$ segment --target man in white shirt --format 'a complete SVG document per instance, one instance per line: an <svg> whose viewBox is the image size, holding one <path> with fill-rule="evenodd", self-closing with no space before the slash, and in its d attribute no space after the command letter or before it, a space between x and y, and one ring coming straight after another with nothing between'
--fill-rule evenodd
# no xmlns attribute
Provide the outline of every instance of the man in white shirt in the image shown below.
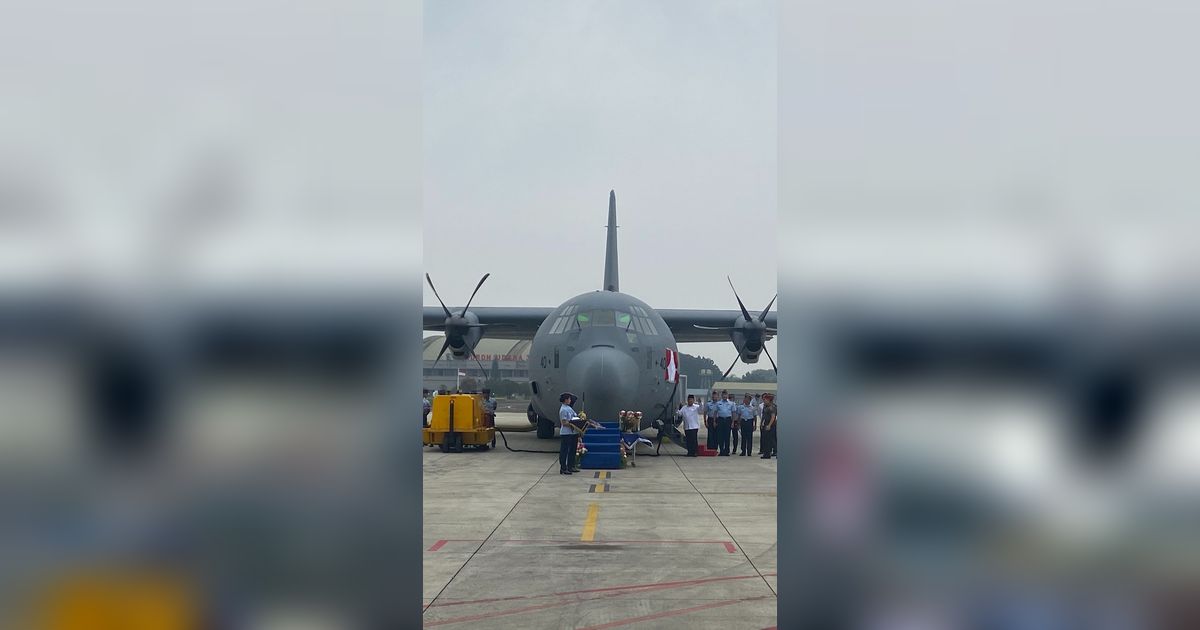
<svg viewBox="0 0 1200 630"><path fill-rule="evenodd" d="M687 404L681 407L676 413L677 416L682 417L684 427L686 448L688 457L698 457L698 432L700 425L701 405L695 402L695 395L688 395L687 400Z"/></svg>

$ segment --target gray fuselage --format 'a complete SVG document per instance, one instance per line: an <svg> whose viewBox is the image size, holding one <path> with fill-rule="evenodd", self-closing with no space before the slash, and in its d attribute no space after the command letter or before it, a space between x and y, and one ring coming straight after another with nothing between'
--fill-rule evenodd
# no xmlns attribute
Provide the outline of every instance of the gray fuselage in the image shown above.
<svg viewBox="0 0 1200 630"><path fill-rule="evenodd" d="M593 291L567 300L545 319L534 336L528 357L533 407L543 417L557 419L560 393L570 391L580 398L574 409L585 412L594 420L616 420L619 410L643 411L643 428L649 427L669 409L675 384L665 380L666 349L676 351L676 342L665 322L650 306L633 296L613 291Z"/></svg>

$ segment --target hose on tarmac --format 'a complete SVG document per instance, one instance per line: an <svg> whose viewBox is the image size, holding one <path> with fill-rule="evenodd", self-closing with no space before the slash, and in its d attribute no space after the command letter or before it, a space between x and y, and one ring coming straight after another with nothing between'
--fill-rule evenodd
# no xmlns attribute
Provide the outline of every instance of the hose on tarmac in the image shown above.
<svg viewBox="0 0 1200 630"><path fill-rule="evenodd" d="M500 434L502 440L503 440L505 448L512 452L534 453L547 454L558 454L559 451L530 450L522 449L514 449L508 445L504 431L495 427L495 431Z"/></svg>

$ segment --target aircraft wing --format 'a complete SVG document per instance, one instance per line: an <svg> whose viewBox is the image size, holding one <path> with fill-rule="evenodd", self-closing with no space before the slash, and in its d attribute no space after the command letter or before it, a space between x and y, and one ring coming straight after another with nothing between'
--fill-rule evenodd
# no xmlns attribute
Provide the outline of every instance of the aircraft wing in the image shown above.
<svg viewBox="0 0 1200 630"><path fill-rule="evenodd" d="M532 339L544 320L555 311L555 307L472 307L470 311L478 317L480 323L488 325L483 334L484 338L497 339ZM426 306L423 310L423 331L439 331L446 320L444 311L439 307ZM451 311L458 313L462 308L450 306Z"/></svg>
<svg viewBox="0 0 1200 630"><path fill-rule="evenodd" d="M713 330L697 328L696 326L704 326L710 328L720 328L729 327L735 320L744 318L739 310L672 309L655 309L664 320L677 341L681 343L694 342L717 342L730 340L730 333L726 330ZM768 328L773 329L777 328L777 314L773 312L767 314L765 322ZM768 339L774 338L774 334L767 334ZM758 313L752 313L757 319Z"/></svg>

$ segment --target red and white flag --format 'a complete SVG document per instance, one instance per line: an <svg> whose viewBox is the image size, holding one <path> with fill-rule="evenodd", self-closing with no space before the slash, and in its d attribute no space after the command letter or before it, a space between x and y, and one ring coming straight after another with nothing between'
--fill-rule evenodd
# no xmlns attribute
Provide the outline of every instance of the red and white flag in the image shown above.
<svg viewBox="0 0 1200 630"><path fill-rule="evenodd" d="M674 383L678 382L679 370L677 353L668 348L666 349L665 380L668 382Z"/></svg>

